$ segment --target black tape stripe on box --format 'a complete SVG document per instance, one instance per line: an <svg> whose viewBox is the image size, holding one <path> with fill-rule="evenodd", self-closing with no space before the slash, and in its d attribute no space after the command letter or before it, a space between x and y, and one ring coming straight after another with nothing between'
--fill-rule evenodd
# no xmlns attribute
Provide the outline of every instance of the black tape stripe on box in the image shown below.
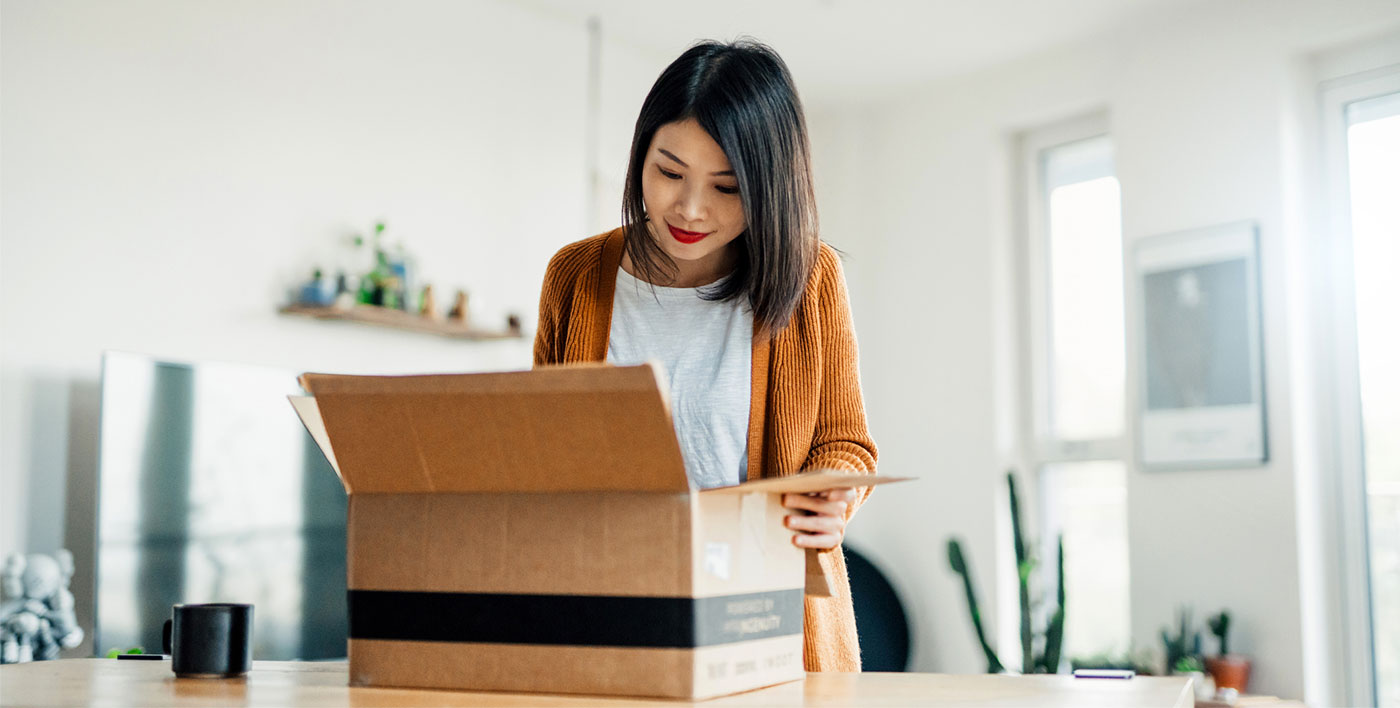
<svg viewBox="0 0 1400 708"><path fill-rule="evenodd" d="M693 648L802 633L803 592L792 590L694 599L689 598L459 593L349 590L349 636L353 639L368 639L592 646Z"/></svg>

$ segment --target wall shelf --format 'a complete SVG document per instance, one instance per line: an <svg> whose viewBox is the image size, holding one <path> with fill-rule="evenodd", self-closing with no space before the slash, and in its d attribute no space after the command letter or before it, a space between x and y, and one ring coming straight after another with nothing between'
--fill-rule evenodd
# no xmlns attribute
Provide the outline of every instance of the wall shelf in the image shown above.
<svg viewBox="0 0 1400 708"><path fill-rule="evenodd" d="M514 339L522 338L523 334L518 331L493 331L474 329L454 321L428 318L399 310L369 305L357 304L351 308L299 305L290 305L279 308L281 314L325 320L336 320L369 324L454 338L480 341Z"/></svg>

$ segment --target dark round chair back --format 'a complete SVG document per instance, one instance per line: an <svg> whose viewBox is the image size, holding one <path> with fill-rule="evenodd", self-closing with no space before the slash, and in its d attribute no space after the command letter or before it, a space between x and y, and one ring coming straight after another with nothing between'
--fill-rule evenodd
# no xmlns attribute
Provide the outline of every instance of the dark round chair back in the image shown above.
<svg viewBox="0 0 1400 708"><path fill-rule="evenodd" d="M863 671L878 672L901 672L907 670L910 646L909 626L902 603L891 584L869 559L850 546L843 547L849 577L860 646Z"/></svg>

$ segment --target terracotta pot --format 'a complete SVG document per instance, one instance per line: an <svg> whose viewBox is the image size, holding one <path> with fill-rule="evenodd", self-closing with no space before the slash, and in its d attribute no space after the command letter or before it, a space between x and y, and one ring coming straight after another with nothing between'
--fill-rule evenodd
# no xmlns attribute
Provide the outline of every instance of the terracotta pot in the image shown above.
<svg viewBox="0 0 1400 708"><path fill-rule="evenodd" d="M1228 688L1235 688L1241 695L1246 692L1251 666L1250 660L1245 656L1234 654L1207 658L1205 661L1207 669L1214 679L1217 689Z"/></svg>

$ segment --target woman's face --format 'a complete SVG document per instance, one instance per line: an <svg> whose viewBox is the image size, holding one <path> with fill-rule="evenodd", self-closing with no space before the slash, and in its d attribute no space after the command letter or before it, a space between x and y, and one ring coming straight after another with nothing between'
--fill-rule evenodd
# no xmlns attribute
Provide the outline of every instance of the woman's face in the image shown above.
<svg viewBox="0 0 1400 708"><path fill-rule="evenodd" d="M742 199L730 163L720 146L693 118L662 125L653 136L643 168L642 190L652 236L684 272L709 272L720 278L726 265L727 248L746 228Z"/></svg>

